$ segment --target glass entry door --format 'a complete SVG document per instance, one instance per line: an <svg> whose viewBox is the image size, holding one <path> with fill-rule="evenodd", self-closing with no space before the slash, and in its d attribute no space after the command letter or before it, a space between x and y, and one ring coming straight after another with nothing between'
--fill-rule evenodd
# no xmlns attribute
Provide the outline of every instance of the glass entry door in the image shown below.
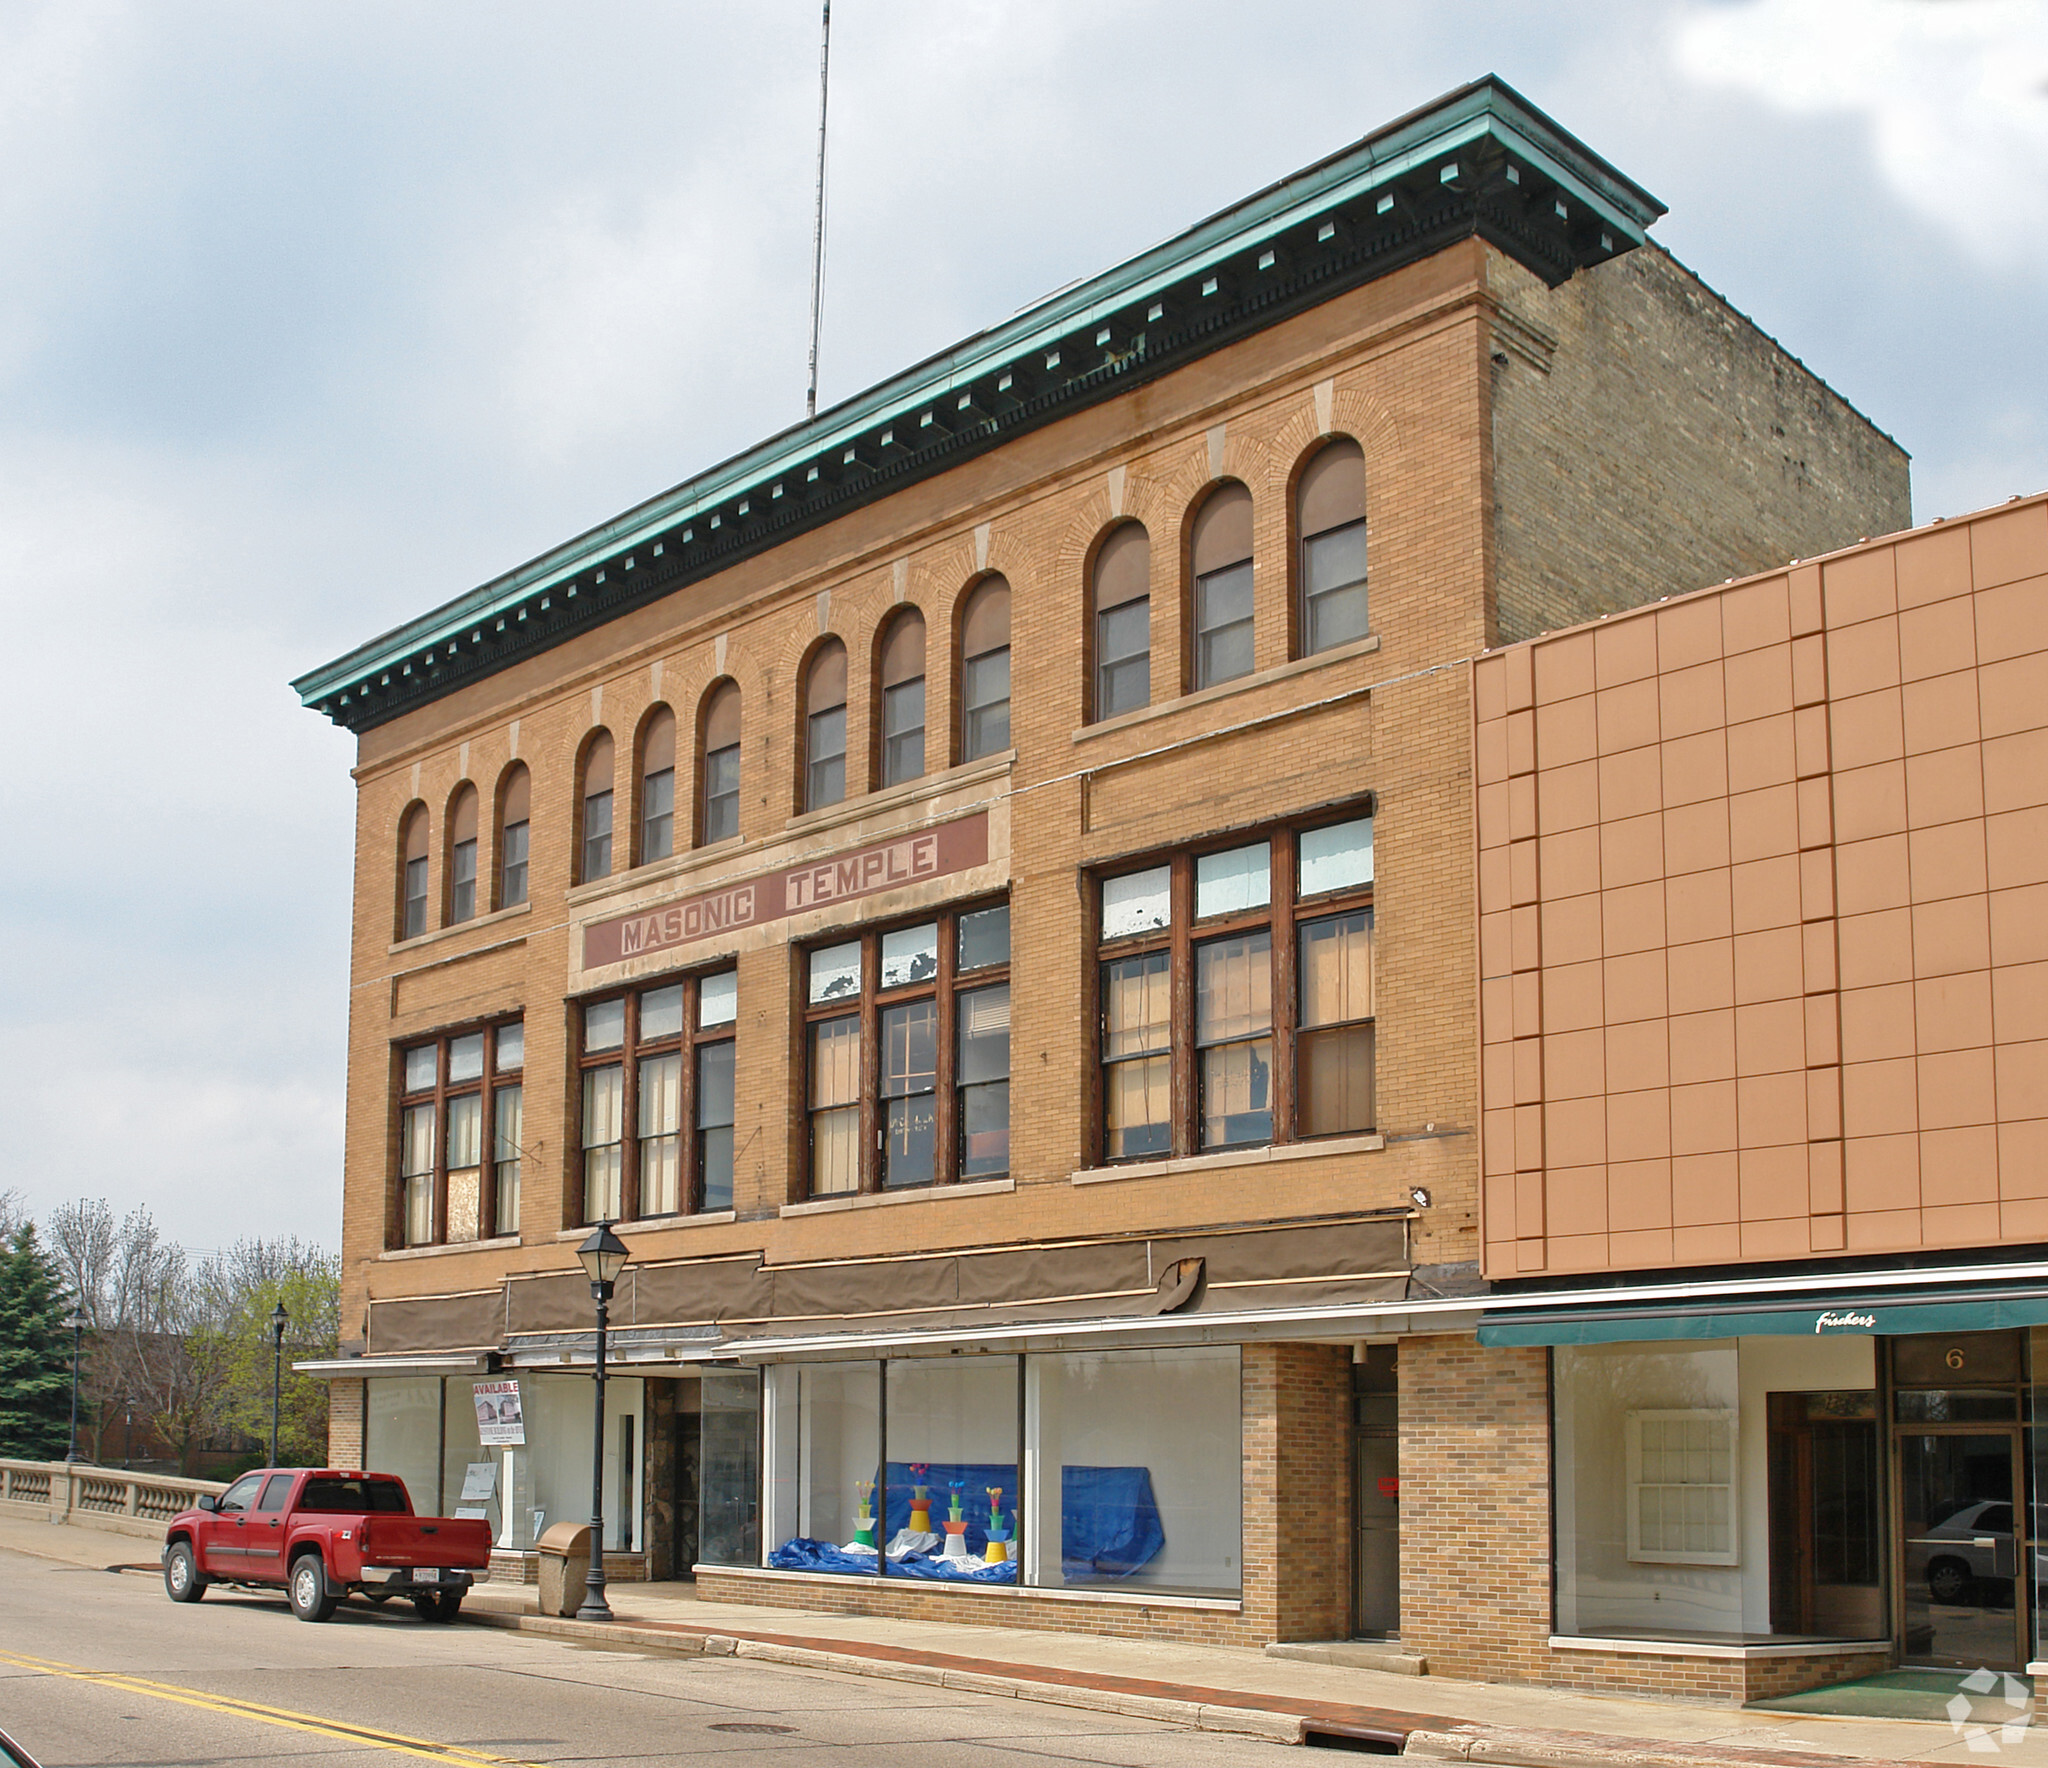
<svg viewBox="0 0 2048 1768"><path fill-rule="evenodd" d="M1903 1658L1910 1663L2017 1671L2026 1660L2021 1584L2028 1555L2025 1511L2014 1502L2021 1489L2018 1427L1980 1427L1898 1431Z"/></svg>
<svg viewBox="0 0 2048 1768"><path fill-rule="evenodd" d="M1354 1365L1353 1492L1355 1599L1355 1632L1362 1637L1395 1638L1400 1632L1399 1439L1396 1346L1370 1345L1365 1360Z"/></svg>

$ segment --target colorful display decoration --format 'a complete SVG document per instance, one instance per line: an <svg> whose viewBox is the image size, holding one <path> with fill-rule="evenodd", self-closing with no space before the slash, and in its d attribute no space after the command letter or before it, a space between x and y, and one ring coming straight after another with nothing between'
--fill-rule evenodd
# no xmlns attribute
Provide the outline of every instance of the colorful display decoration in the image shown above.
<svg viewBox="0 0 2048 1768"><path fill-rule="evenodd" d="M876 1543L876 1520L873 1510L874 1481L856 1480L857 1503L856 1528L854 1539L855 1544L872 1548Z"/></svg>
<svg viewBox="0 0 2048 1768"><path fill-rule="evenodd" d="M929 1473L929 1464L913 1462L908 1465L913 1481L913 1489L908 1528L913 1533L931 1533L930 1500L926 1479Z"/></svg>
<svg viewBox="0 0 2048 1768"><path fill-rule="evenodd" d="M986 1532L987 1542L984 1557L985 1563L992 1565L1007 1562L1009 1533L1004 1526L1003 1513L999 1507L1002 1494L1002 1487L985 1488L990 1499L990 1513Z"/></svg>
<svg viewBox="0 0 2048 1768"><path fill-rule="evenodd" d="M964 1559L968 1557L965 1535L967 1523L963 1510L961 1496L965 1482L949 1482L949 1512L944 1524L946 1538L942 1557L949 1559Z"/></svg>

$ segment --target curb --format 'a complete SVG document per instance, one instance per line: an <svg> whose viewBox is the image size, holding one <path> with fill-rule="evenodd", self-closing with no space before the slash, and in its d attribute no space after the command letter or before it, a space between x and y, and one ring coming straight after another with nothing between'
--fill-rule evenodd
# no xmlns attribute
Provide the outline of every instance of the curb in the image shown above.
<svg viewBox="0 0 2048 1768"><path fill-rule="evenodd" d="M1037 1680L1030 1677L958 1670L712 1633L673 1632L632 1624L585 1623L551 1617L477 1609L465 1611L463 1618L489 1626L553 1637L666 1651L681 1655L731 1656L794 1667L826 1670L941 1687L957 1691L1024 1699L1296 1744L1303 1740L1304 1724L1299 1714L1195 1702Z"/></svg>

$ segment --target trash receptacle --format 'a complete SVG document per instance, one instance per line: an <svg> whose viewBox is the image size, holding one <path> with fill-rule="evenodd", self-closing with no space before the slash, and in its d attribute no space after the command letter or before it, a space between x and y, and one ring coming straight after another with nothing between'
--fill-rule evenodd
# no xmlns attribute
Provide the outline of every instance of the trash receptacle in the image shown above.
<svg viewBox="0 0 2048 1768"><path fill-rule="evenodd" d="M573 1617L584 1600L589 1569L591 1532L588 1525L564 1521L548 1526L537 1544L539 1559L539 1605L541 1614Z"/></svg>

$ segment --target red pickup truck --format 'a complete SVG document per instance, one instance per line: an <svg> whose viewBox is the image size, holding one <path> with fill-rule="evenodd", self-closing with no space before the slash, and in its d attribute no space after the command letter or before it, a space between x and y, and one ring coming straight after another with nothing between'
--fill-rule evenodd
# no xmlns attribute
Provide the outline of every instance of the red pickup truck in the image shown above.
<svg viewBox="0 0 2048 1768"><path fill-rule="evenodd" d="M347 1594L359 1593L378 1606L395 1595L409 1596L422 1619L452 1621L476 1573L489 1565L490 1526L483 1520L416 1517L403 1482L393 1475L302 1469L260 1469L241 1476L219 1497L208 1495L169 1522L162 1560L166 1589L173 1601L193 1603L214 1583L285 1588L294 1615L307 1622L324 1621Z"/></svg>

